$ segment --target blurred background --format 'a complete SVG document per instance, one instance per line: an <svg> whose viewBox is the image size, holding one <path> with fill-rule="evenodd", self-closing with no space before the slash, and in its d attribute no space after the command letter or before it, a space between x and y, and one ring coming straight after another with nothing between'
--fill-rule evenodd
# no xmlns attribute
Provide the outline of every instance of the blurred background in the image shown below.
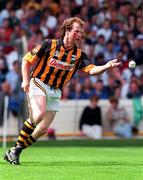
<svg viewBox="0 0 143 180"><path fill-rule="evenodd" d="M99 76L89 76L83 73L79 72L74 77L69 85L63 89L61 109L51 127L47 132L47 137L82 138L86 136L79 128L80 119L84 108L90 104L89 100L91 96L96 95L99 99L98 105L101 109L101 117L102 134L101 138L115 138L119 135L115 133L112 127L112 122L107 117L111 104L111 97L117 98L120 107L125 110L128 121L131 125L132 129L132 136L139 137L143 135L143 127L142 123L143 117L143 34L143 4L142 0L116 0L112 1L108 0L25 0L0 0L0 137L3 133L4 118L8 120L7 129L8 136L16 136L23 122L27 117L28 114L26 98L21 88L21 63L23 55L37 45L41 44L45 38L60 38L59 27L63 23L64 19L72 16L76 16L82 18L86 22L85 27L85 37L81 44L82 49L87 53L90 62L96 65L103 65L111 59L116 58L123 62L121 67L115 68L111 71L108 71ZM136 69L129 69L128 64L130 59L134 59L137 65ZM6 97L8 97L8 106L5 105Z"/></svg>

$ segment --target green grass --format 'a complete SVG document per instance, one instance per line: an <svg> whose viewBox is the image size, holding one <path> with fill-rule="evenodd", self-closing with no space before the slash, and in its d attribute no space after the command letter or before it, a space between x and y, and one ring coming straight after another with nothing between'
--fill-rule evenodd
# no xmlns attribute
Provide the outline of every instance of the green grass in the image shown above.
<svg viewBox="0 0 143 180"><path fill-rule="evenodd" d="M143 140L139 139L140 140L108 140L90 141L86 140L66 141L57 141L39 142L35 145L23 151L21 158L21 166L13 166L7 163L1 158L0 159L0 180L143 180L143 150L142 146L143 144ZM1 157L3 156L4 150L0 148Z"/></svg>

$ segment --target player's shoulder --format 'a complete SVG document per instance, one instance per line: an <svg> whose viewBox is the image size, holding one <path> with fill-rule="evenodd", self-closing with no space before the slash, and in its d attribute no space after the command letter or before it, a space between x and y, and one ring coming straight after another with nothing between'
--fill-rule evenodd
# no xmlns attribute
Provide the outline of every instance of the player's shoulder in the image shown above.
<svg viewBox="0 0 143 180"><path fill-rule="evenodd" d="M56 45L57 46L61 46L62 44L61 40L60 39L56 39L52 38L53 39L45 39L45 43L47 46L52 45L52 43Z"/></svg>
<svg viewBox="0 0 143 180"><path fill-rule="evenodd" d="M43 41L43 45L48 46L50 46L48 45L52 43L52 39L46 39Z"/></svg>
<svg viewBox="0 0 143 180"><path fill-rule="evenodd" d="M50 48L52 45L53 41L56 41L53 39L44 39L44 40L41 46L41 50L44 49L42 50L50 49Z"/></svg>

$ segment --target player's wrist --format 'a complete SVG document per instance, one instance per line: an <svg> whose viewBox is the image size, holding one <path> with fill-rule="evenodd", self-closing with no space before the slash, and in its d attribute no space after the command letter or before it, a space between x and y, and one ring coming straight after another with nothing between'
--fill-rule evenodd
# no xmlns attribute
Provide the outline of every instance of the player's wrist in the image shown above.
<svg viewBox="0 0 143 180"><path fill-rule="evenodd" d="M107 70L111 68L111 64L110 64L107 62L104 66L105 70Z"/></svg>

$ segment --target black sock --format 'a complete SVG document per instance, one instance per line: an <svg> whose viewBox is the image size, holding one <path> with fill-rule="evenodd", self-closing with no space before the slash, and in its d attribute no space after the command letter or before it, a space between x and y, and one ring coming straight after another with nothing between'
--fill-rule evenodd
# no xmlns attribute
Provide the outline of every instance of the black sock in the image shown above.
<svg viewBox="0 0 143 180"><path fill-rule="evenodd" d="M26 147L27 143L25 144L26 141L30 136L33 132L35 128L35 126L31 124L27 121L25 121L24 124L23 128L21 129L18 139L17 143L16 141L16 146L19 145L23 147L24 149Z"/></svg>

